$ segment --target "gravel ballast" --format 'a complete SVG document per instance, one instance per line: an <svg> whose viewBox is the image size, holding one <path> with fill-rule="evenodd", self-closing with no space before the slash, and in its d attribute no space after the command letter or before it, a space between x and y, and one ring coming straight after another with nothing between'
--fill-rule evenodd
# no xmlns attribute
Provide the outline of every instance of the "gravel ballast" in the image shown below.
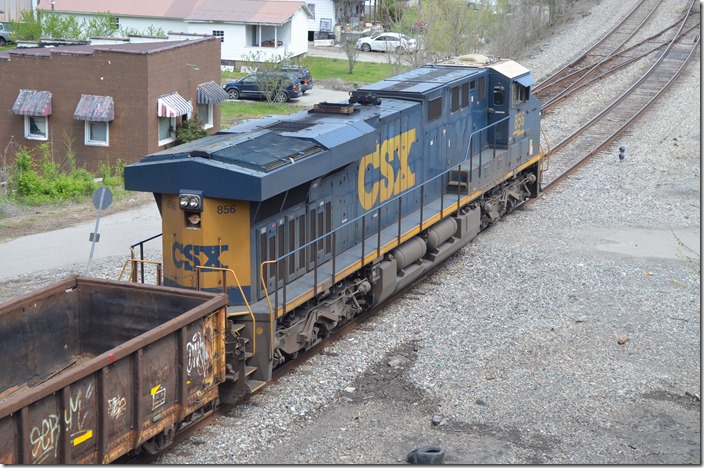
<svg viewBox="0 0 704 468"><path fill-rule="evenodd" d="M602 152L558 188L492 226L424 281L360 327L252 397L157 460L174 464L245 463L268 464L398 464L417 447L437 446L445 450L444 462L460 464L539 463L580 464L701 464L700 421L700 198L700 61L697 57L654 107L607 150ZM635 5L635 0L601 0L518 61L532 70L538 82L607 31ZM545 117L544 128L550 139L559 140L584 110L562 108ZM672 0L659 14L664 25L675 20L686 1ZM97 276L114 278L124 258L94 266ZM620 163L617 156L620 144L628 147L628 158ZM15 279L15 294L29 278ZM586 95L580 99L590 103L598 97Z"/></svg>

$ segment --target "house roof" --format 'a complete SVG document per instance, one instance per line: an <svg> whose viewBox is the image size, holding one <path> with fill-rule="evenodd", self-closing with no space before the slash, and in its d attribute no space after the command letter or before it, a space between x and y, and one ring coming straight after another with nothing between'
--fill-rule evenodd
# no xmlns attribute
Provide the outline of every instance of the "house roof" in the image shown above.
<svg viewBox="0 0 704 468"><path fill-rule="evenodd" d="M50 57L55 54L78 55L92 55L97 51L127 53L146 55L152 54L187 46L194 43L209 40L219 40L216 38L211 38L196 39L192 40L155 42L149 43L133 43L117 44L95 45L74 45L55 47L39 47L17 48L0 52L0 59L10 59L16 56L25 56Z"/></svg>
<svg viewBox="0 0 704 468"><path fill-rule="evenodd" d="M304 2L280 0L239 0L235 2L231 0L123 0L117 2L112 0L55 0L54 10L63 13L85 14L101 12L109 12L116 16L159 17L198 22L208 22L212 21L223 22L282 25L289 21L300 8L306 8ZM36 7L42 10L51 10L51 2L45 1Z"/></svg>

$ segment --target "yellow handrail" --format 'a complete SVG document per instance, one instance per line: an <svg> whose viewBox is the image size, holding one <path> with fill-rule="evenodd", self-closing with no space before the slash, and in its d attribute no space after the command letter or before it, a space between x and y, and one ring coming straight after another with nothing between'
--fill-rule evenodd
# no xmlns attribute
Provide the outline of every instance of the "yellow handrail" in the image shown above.
<svg viewBox="0 0 704 468"><path fill-rule="evenodd" d="M234 270L227 268L204 266L197 265L196 268L197 275L196 277L197 289L200 290L200 274L201 270L221 271L223 279L223 292L227 295L226 280L226 273L228 272L232 273L241 295L244 301L252 321L252 356L256 355L256 321L255 317L244 292L237 276Z"/></svg>
<svg viewBox="0 0 704 468"><path fill-rule="evenodd" d="M162 281L161 280L162 272L161 268L163 263L156 261L147 260L139 259L135 258L134 251L131 247L130 249L131 253L131 257L126 260L122 268L118 277L118 281L120 281L129 263L132 264L130 276L132 282L137 282L136 277L136 263L149 264L153 264L157 266L157 285L161 285Z"/></svg>
<svg viewBox="0 0 704 468"><path fill-rule="evenodd" d="M277 262L274 260L269 260L261 263L260 268L260 276L266 299L270 309L270 346L272 357L273 355L274 340L275 328L275 319L274 312L269 295L264 276L264 266L267 264L274 264Z"/></svg>
<svg viewBox="0 0 704 468"><path fill-rule="evenodd" d="M542 151L542 146L541 148L541 152L544 155L543 160L542 171L544 172L548 170L550 165L550 157L551 153L550 146L547 136L544 130L541 126L541 134L542 134L545 141L545 143L547 147L547 151Z"/></svg>

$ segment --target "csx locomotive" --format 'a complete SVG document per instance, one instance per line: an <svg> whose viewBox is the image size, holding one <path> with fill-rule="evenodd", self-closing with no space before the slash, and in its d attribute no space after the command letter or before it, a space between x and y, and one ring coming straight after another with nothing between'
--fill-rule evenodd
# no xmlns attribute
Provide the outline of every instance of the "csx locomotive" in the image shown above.
<svg viewBox="0 0 704 468"><path fill-rule="evenodd" d="M208 137L147 156L125 169L125 188L153 193L162 216L163 274L165 286L227 292L227 375L234 397L256 389L271 378L272 369L321 340L340 324L389 298L472 240L481 230L526 199L540 192L542 156L540 148L540 104L530 91L533 82L529 70L514 61L463 55L410 71L351 92L349 102L317 104L313 109L286 116L271 116L235 126Z"/></svg>

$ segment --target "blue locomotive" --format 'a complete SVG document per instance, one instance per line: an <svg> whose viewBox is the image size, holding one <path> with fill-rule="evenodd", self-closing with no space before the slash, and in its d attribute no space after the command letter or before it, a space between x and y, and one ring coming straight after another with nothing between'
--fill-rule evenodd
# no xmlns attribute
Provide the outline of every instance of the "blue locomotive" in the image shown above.
<svg viewBox="0 0 704 468"><path fill-rule="evenodd" d="M270 379L273 368L319 341L336 327L407 286L473 239L480 231L527 198L539 195L543 154L540 150L540 104L530 91L533 81L528 69L513 61L463 56L428 65L353 91L347 103L319 103L313 109L286 116L271 116L239 125L199 140L152 154L125 169L126 189L153 192L163 219L163 273L164 285L228 293L228 378L238 395L254 390Z"/></svg>

